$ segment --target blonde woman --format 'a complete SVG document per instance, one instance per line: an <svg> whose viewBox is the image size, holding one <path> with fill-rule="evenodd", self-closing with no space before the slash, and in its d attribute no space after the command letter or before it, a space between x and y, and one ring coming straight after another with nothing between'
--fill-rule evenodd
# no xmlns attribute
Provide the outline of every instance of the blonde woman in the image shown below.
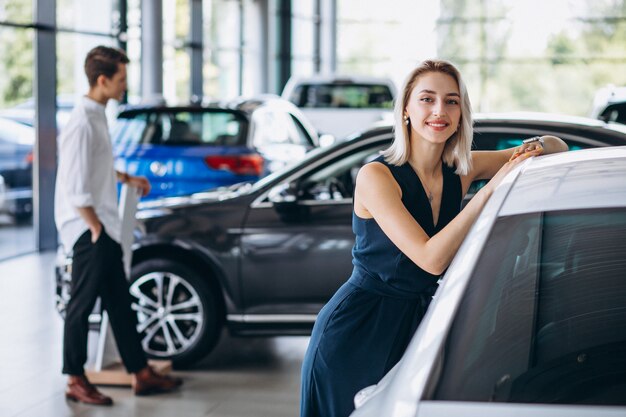
<svg viewBox="0 0 626 417"><path fill-rule="evenodd" d="M522 161L531 156L568 150L567 144L552 135L533 138L519 147L498 151L471 151L473 131L470 101L460 73L451 63L429 59L413 70L406 79L395 107L395 137L392 145L378 158L361 169L357 178L354 201L353 226L356 238L353 254L353 274L321 311L315 324L302 369L301 417L346 417L353 411L353 398L357 391L376 382L397 363L425 313L440 276L444 273L476 218L503 177ZM461 211L461 202L471 183L478 179L491 179Z"/></svg>

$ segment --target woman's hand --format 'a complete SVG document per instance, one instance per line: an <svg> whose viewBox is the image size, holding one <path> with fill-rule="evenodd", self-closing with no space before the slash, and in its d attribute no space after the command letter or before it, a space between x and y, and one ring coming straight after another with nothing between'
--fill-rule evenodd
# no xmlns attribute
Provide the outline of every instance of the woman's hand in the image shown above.
<svg viewBox="0 0 626 417"><path fill-rule="evenodd" d="M541 143L539 141L523 144L515 149L509 161L512 161L520 156L525 154L529 152L539 152L532 156L540 155L544 153L544 149Z"/></svg>
<svg viewBox="0 0 626 417"><path fill-rule="evenodd" d="M540 144L531 143L529 144L523 144L520 148L519 152L516 151L508 162L503 165L492 178L483 188L490 194L493 192L502 181L504 177L514 169L522 162L527 159L534 156L538 156L542 154L544 150Z"/></svg>

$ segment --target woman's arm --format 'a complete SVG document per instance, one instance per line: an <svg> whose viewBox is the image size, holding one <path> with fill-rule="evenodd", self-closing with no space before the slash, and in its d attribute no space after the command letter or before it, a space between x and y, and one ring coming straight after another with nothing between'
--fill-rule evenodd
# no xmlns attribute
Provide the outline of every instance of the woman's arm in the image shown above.
<svg viewBox="0 0 626 417"><path fill-rule="evenodd" d="M404 206L401 200L401 190L388 169L380 163L367 164L359 172L356 183L354 209L358 217L369 218L373 217L386 235L401 251L423 270L435 275L440 275L449 265L469 230L494 190L506 174L528 157L538 155L537 150L525 154L509 162L505 162L502 167L488 184L482 188L457 216L449 224L433 237L429 237Z"/></svg>
<svg viewBox="0 0 626 417"><path fill-rule="evenodd" d="M463 181L469 186L473 180L492 178L501 167L515 154L521 154L535 150L539 147L543 147L543 152L540 154L548 154L566 151L569 149L567 144L557 136L540 136L543 141L543 146L538 142L527 143L520 146L497 151L472 151L472 158L473 168Z"/></svg>

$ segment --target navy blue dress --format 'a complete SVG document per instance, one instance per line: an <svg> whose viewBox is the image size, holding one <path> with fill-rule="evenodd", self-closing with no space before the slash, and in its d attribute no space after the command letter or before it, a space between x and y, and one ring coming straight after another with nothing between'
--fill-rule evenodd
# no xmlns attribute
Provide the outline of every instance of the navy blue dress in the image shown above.
<svg viewBox="0 0 626 417"><path fill-rule="evenodd" d="M357 238L353 250L353 271L351 276L319 313L302 366L301 417L346 417L352 412L354 395L362 388L377 383L400 359L426 311L439 277L422 270L400 251L381 230L374 219L362 219L353 213L353 230ZM434 224L430 205L419 178L408 163L398 167L386 163L380 156L375 161L386 165L401 188L403 204L429 236L436 234L459 213L462 198L461 181L454 171L443 163L443 187L438 224Z"/></svg>

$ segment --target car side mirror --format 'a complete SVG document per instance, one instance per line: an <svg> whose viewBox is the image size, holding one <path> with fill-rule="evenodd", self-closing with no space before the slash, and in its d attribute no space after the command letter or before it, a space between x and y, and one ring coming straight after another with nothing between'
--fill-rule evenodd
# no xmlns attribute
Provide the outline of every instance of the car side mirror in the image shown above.
<svg viewBox="0 0 626 417"><path fill-rule="evenodd" d="M293 183L285 183L277 186L271 189L268 195L268 199L272 204L277 205L295 205L298 199L297 194L297 186Z"/></svg>
<svg viewBox="0 0 626 417"><path fill-rule="evenodd" d="M268 197L268 201L272 203L276 211L282 218L286 220L298 217L300 214L302 208L298 203L298 186L294 183L286 183L277 186L270 190Z"/></svg>

